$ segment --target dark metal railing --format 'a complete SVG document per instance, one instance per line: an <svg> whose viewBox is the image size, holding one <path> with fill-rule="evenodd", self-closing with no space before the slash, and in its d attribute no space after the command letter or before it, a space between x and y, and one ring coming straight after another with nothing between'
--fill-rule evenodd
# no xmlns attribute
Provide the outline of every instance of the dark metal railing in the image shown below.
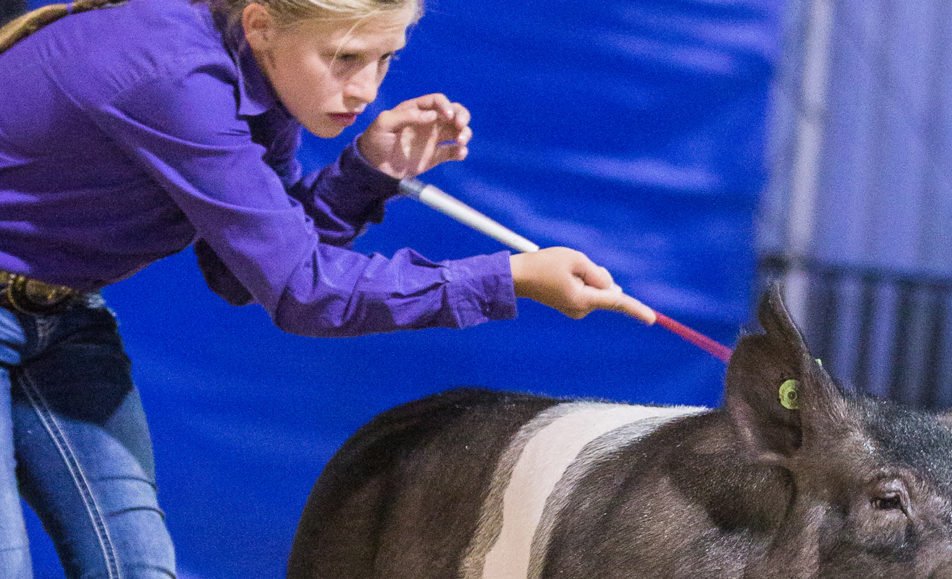
<svg viewBox="0 0 952 579"><path fill-rule="evenodd" d="M831 264L813 260L794 260L786 256L770 255L761 259L759 269L762 279L782 279L794 269L806 275L808 282L807 310L802 321L803 330L813 352L831 366L831 373L848 387L869 394L924 408L944 408L952 406L952 278L915 272L899 272L877 267Z"/></svg>

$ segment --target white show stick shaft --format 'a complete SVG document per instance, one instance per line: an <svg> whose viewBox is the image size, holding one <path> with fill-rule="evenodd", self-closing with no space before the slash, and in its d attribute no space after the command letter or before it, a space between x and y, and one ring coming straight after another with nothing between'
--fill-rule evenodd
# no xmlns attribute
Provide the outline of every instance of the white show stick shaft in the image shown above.
<svg viewBox="0 0 952 579"><path fill-rule="evenodd" d="M400 192L482 233L519 252L535 252L539 250L539 246L498 223L492 219L446 193L434 186L413 178L405 178L400 181L399 186Z"/></svg>
<svg viewBox="0 0 952 579"><path fill-rule="evenodd" d="M399 183L400 192L490 237L519 252L529 253L538 251L541 247L521 236L434 186L413 178L403 178ZM635 300L643 312L636 317L648 325L654 324L657 318L656 312L649 307ZM613 284L614 289L621 291L617 284Z"/></svg>

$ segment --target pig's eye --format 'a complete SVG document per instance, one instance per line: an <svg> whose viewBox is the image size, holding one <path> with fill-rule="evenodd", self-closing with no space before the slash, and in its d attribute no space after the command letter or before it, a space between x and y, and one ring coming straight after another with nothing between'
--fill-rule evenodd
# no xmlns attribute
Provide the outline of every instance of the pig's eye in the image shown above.
<svg viewBox="0 0 952 579"><path fill-rule="evenodd" d="M891 494L874 498L872 502L873 507L878 510L902 510L902 497L898 494Z"/></svg>

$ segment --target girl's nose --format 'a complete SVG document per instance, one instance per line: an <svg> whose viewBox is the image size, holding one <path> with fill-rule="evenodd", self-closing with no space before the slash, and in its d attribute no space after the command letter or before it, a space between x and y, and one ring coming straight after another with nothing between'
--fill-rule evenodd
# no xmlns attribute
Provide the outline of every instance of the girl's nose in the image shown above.
<svg viewBox="0 0 952 579"><path fill-rule="evenodd" d="M351 99L359 100L363 104L372 103L376 98L380 82L375 65L368 65L359 71L350 79L345 96Z"/></svg>

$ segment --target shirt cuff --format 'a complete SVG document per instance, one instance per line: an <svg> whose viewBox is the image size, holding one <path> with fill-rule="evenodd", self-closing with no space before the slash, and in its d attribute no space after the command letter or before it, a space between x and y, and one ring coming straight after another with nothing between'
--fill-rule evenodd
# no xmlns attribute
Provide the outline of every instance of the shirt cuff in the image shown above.
<svg viewBox="0 0 952 579"><path fill-rule="evenodd" d="M376 169L359 153L356 138L342 152L334 168L336 175L334 181L342 184L327 193L326 197L340 216L349 219L359 218L364 221L379 223L383 218L385 201L399 193L399 180Z"/></svg>
<svg viewBox="0 0 952 579"><path fill-rule="evenodd" d="M447 277L450 282L447 288L448 296L459 328L465 328L491 320L514 319L517 313L516 299L512 277L508 250L488 255L481 255L459 260L444 262L449 271Z"/></svg>

